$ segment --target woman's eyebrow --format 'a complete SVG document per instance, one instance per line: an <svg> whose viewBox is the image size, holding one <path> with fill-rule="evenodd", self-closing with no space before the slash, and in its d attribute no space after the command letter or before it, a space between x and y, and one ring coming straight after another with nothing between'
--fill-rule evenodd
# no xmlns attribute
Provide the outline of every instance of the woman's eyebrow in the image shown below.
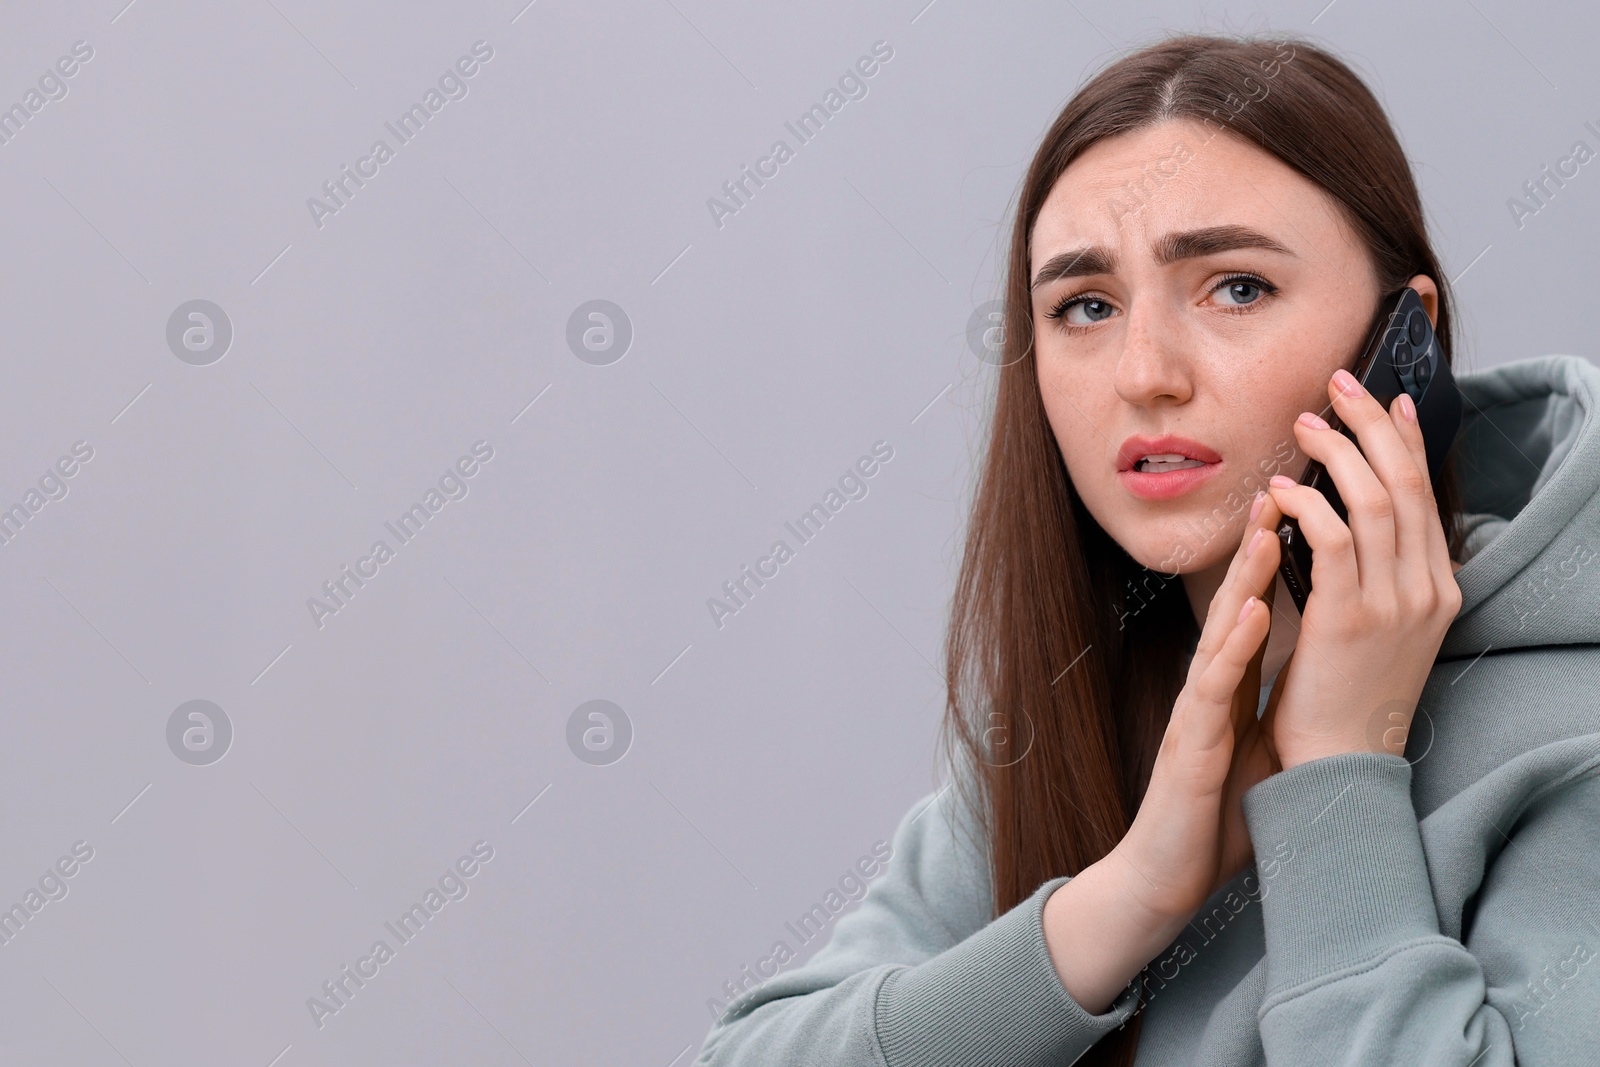
<svg viewBox="0 0 1600 1067"><path fill-rule="evenodd" d="M1203 256L1243 248L1257 248L1293 256L1292 251L1274 239L1258 231L1239 225L1220 226L1166 234L1156 244L1154 251L1157 262L1164 265L1183 259Z"/></svg>
<svg viewBox="0 0 1600 1067"><path fill-rule="evenodd" d="M1245 248L1257 248L1293 256L1292 251L1271 237L1245 226L1226 225L1165 234L1155 243L1153 250L1157 263L1165 265L1181 260ZM1115 273L1116 258L1111 252L1098 246L1087 246L1054 255L1042 266L1032 282L1031 289L1063 278Z"/></svg>
<svg viewBox="0 0 1600 1067"><path fill-rule="evenodd" d="M1064 278L1115 273L1116 258L1108 251L1097 246L1087 246L1083 248L1059 253L1048 260L1036 275L1030 288L1034 290L1047 283Z"/></svg>

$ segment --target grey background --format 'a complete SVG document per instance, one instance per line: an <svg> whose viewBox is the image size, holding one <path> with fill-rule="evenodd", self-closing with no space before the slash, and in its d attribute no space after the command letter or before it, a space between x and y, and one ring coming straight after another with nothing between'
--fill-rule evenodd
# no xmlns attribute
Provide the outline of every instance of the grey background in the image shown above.
<svg viewBox="0 0 1600 1067"><path fill-rule="evenodd" d="M1168 29L1300 31L1334 47L1371 80L1401 131L1461 302L1464 369L1559 351L1594 356L1591 264L1600 230L1600 164L1591 165L1519 229L1505 202L1600 122L1599 16L1577 4L1535 10L1500 0L1415 4L1140 5L909 3L746 5L705 0L425 4L112 1L6 7L0 22L0 105L15 101L78 39L95 55L0 153L0 300L6 328L0 410L0 505L10 506L80 439L95 455L0 553L5 744L0 745L0 907L15 903L79 839L96 854L0 953L0 1058L15 1063L292 1065L400 1062L688 1064L711 1022L705 1002L758 958L939 780L933 742L943 697L939 651L992 370L965 347L967 316L997 292L1012 196L1040 134L1088 72ZM496 857L320 1031L305 1004L480 838ZM305 604L481 438L495 455L410 544L319 630ZM321 230L305 205L479 39L495 57ZM719 230L705 202L756 158L880 39L895 51L856 99ZM881 439L895 458L720 631L705 605ZM164 340L168 315L190 299L214 300L233 321L232 349L209 367L179 361ZM568 315L592 298L624 307L636 335L621 361L593 367L566 347ZM635 734L622 761L593 767L567 749L567 717L597 698L624 708ZM166 747L168 716L195 698L223 707L235 733L224 759L194 767Z"/></svg>

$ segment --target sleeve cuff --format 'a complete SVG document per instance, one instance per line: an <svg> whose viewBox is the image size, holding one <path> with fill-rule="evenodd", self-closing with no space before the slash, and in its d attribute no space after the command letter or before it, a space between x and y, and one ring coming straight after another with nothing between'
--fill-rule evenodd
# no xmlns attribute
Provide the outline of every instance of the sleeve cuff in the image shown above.
<svg viewBox="0 0 1600 1067"><path fill-rule="evenodd" d="M1042 913L1046 899L1070 878L1062 877L1045 882L1032 896L952 948L916 966L892 972L881 985L875 1009L878 1040L889 1067L935 1063L1000 1064L1022 1067L1070 1062L1106 1034L1124 1024L1138 1006L1137 984L1131 983L1102 1015L1090 1015L1067 991L1056 972L1044 937Z"/></svg>
<svg viewBox="0 0 1600 1067"><path fill-rule="evenodd" d="M1268 996L1374 956L1403 941L1439 935L1438 919L1410 790L1411 766L1402 756L1356 751L1313 760L1271 776L1248 790L1241 803L1258 860L1266 947Z"/></svg>

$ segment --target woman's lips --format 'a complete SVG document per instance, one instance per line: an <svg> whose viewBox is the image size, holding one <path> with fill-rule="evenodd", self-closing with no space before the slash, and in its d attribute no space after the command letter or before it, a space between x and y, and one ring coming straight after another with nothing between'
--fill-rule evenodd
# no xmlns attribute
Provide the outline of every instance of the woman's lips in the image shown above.
<svg viewBox="0 0 1600 1067"><path fill-rule="evenodd" d="M1127 491L1140 498L1150 500L1170 499L1184 494L1214 476L1223 463L1223 457L1207 445L1178 435L1164 434L1154 438L1137 435L1129 436L1119 448L1116 458L1118 476ZM1162 470L1138 470L1147 459L1159 467L1176 462L1186 463L1183 468Z"/></svg>
<svg viewBox="0 0 1600 1067"><path fill-rule="evenodd" d="M1118 472L1118 477L1125 489L1135 496L1149 500L1163 500L1180 496L1213 477L1224 466L1220 461L1182 469L1158 473L1145 472L1131 469Z"/></svg>

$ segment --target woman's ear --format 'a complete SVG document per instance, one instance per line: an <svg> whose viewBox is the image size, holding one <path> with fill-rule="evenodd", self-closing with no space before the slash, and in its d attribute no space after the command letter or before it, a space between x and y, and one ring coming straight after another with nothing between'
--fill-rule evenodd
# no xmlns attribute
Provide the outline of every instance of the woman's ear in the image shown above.
<svg viewBox="0 0 1600 1067"><path fill-rule="evenodd" d="M1438 288L1433 279L1426 275L1418 274L1409 279L1406 285L1417 292L1422 302L1432 324L1437 326Z"/></svg>

